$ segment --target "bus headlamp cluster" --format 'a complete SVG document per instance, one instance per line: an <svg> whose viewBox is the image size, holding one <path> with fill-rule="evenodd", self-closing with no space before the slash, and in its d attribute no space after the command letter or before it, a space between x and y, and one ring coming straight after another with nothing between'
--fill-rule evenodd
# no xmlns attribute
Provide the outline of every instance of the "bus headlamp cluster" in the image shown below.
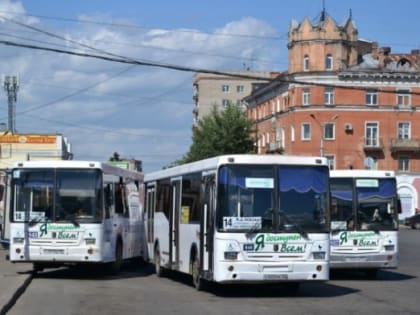
<svg viewBox="0 0 420 315"><path fill-rule="evenodd" d="M22 237L14 237L13 239L13 243L24 243L24 238Z"/></svg>
<svg viewBox="0 0 420 315"><path fill-rule="evenodd" d="M94 238L85 238L85 241L86 245L94 245L96 243L96 239Z"/></svg>
<svg viewBox="0 0 420 315"><path fill-rule="evenodd" d="M326 253L324 252L313 252L312 255L313 255L313 259L316 260L324 260L326 256Z"/></svg>
<svg viewBox="0 0 420 315"><path fill-rule="evenodd" d="M234 251L225 251L224 254L224 259L227 260L236 260L238 257L238 252Z"/></svg>
<svg viewBox="0 0 420 315"><path fill-rule="evenodd" d="M385 250L388 251L394 251L395 249L395 245L384 245Z"/></svg>

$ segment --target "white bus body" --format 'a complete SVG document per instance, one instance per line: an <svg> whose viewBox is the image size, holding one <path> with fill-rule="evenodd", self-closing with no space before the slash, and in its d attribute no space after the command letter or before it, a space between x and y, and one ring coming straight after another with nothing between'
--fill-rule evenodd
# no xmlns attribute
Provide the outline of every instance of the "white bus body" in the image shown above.
<svg viewBox="0 0 420 315"><path fill-rule="evenodd" d="M166 268L192 275L193 283L197 289L202 289L205 280L221 283L243 283L284 282L295 288L303 281L324 281L329 279L329 213L328 168L325 158L270 155L225 155L175 167L145 175L146 195L145 207L148 250L150 259L155 265L157 276L162 275Z"/></svg>
<svg viewBox="0 0 420 315"><path fill-rule="evenodd" d="M33 262L36 269L53 266L101 263L108 263L113 272L118 272L123 260L138 257L143 257L146 253L143 218L143 173L130 171L99 162L77 161L28 161L16 163L10 174L10 201L6 205L10 223L10 239L9 258L11 262Z"/></svg>
<svg viewBox="0 0 420 315"><path fill-rule="evenodd" d="M391 171L371 170L331 170L330 175L331 207L331 224L330 265L332 269L356 269L364 271L374 277L380 268L397 268L398 262L398 199L395 173Z"/></svg>

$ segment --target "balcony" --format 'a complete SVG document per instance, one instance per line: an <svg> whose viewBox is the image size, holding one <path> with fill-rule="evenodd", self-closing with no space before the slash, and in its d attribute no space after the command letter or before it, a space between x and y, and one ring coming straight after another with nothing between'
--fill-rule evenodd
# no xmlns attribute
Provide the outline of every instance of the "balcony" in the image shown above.
<svg viewBox="0 0 420 315"><path fill-rule="evenodd" d="M364 138L363 150L366 152L374 152L383 151L384 149L383 143L381 138L377 138L373 137L374 138Z"/></svg>
<svg viewBox="0 0 420 315"><path fill-rule="evenodd" d="M266 153L269 154L276 154L274 153L280 154L284 153L284 149L285 150L280 140L275 142L271 142L266 144Z"/></svg>
<svg viewBox="0 0 420 315"><path fill-rule="evenodd" d="M420 139L406 139L392 138L391 140L390 151L393 152L403 151L405 152L409 151L410 152L419 152L420 150Z"/></svg>

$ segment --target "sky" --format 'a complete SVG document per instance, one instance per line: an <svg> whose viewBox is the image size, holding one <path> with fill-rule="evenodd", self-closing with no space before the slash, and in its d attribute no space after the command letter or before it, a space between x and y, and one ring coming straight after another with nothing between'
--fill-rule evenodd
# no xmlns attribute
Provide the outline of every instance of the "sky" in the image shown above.
<svg viewBox="0 0 420 315"><path fill-rule="evenodd" d="M273 0L247 1L231 0L193 1L83 0L58 1L54 0L0 0L0 41L45 47L52 49L108 57L112 59L141 61L148 65L137 65L95 58L0 44L0 75L19 76L19 89L17 94L15 128L18 133L63 134L71 144L75 160L107 161L117 151L122 158L143 160L144 172L159 170L186 154L191 144L193 116L192 88L194 71L184 71L152 66L158 64L185 68L224 71L249 69L269 71L287 71L287 35L291 20L302 22L305 17L316 22L324 4L327 13L340 25L351 15L358 29L360 39L375 41L382 47L390 47L394 53L407 53L420 48L420 20L418 16L420 2L416 0L301 0L285 1ZM0 123L8 123L7 94L1 89L0 94Z"/></svg>

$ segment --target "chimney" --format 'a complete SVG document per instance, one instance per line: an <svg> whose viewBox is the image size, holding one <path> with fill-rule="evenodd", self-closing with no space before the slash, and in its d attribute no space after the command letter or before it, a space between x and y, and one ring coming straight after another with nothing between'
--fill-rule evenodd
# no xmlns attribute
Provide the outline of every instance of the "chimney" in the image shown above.
<svg viewBox="0 0 420 315"><path fill-rule="evenodd" d="M378 44L377 42L373 42L371 47L372 51L371 52L373 59L378 59Z"/></svg>

